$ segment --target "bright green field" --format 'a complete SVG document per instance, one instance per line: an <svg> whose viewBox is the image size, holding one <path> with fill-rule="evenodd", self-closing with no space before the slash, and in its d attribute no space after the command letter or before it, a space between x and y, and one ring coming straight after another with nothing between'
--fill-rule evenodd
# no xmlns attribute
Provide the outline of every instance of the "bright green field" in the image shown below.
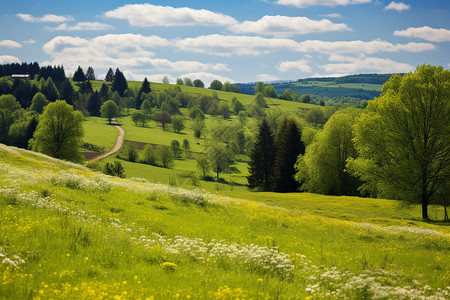
<svg viewBox="0 0 450 300"><path fill-rule="evenodd" d="M0 256L0 299L288 299L440 299L450 298L450 227L397 218L409 212L414 218L415 211L397 211L392 201L298 194L240 193L242 200L129 180L125 180L94 173L83 167L19 149L0 145ZM268 203L262 205L251 198ZM351 215L343 214L351 209Z"/></svg>

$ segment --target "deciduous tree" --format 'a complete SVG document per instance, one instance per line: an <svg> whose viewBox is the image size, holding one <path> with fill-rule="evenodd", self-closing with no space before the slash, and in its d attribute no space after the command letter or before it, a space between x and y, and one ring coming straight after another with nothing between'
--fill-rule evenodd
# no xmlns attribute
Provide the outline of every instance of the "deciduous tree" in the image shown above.
<svg viewBox="0 0 450 300"><path fill-rule="evenodd" d="M111 122L112 118L115 118L119 116L119 110L117 106L114 102L113 100L109 100L102 104L100 111L101 111L101 116L108 119L108 121L111 125Z"/></svg>
<svg viewBox="0 0 450 300"><path fill-rule="evenodd" d="M355 140L356 148L360 156L349 164L349 168L366 183L362 186L367 190L380 196L422 204L422 219L429 219L428 210L429 205L440 198L439 193L443 186L448 184L450 168L450 71L439 67L421 65L413 72L403 76L393 75L389 81L385 83L382 89L382 96L370 102L365 111L357 120L355 127Z"/></svg>
<svg viewBox="0 0 450 300"><path fill-rule="evenodd" d="M47 105L40 119L36 130L34 134L33 149L56 158L74 161L81 161L81 155L78 149L81 144L81 141L84 134L82 122L85 120L80 111L74 111L72 106L68 105L65 101L58 100L55 102Z"/></svg>

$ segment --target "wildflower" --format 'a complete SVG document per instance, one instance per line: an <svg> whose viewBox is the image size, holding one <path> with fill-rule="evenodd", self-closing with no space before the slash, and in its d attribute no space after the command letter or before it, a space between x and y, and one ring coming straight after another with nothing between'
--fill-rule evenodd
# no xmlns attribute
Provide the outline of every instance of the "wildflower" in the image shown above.
<svg viewBox="0 0 450 300"><path fill-rule="evenodd" d="M161 264L162 268L167 271L175 271L177 269L177 265L174 263L169 262L165 262Z"/></svg>

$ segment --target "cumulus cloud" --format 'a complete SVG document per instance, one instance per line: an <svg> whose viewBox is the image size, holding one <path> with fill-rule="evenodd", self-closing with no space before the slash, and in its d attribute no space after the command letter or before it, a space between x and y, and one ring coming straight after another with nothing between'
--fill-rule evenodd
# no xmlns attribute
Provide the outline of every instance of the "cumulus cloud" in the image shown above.
<svg viewBox="0 0 450 300"><path fill-rule="evenodd" d="M166 59L157 58L153 58L154 53L148 50L149 48L169 46L168 40L155 36L144 36L137 34L109 34L89 39L85 39L77 37L63 36L59 36L54 38L43 46L43 50L52 57L52 61L45 63L55 65L63 64L68 70L74 69L79 65L87 65L96 68L103 68L106 66L115 66L138 73L136 70L158 70L182 72L193 71L204 71L208 70L219 71L229 71L228 65L219 63L213 64L206 64L195 61L170 61Z"/></svg>
<svg viewBox="0 0 450 300"><path fill-rule="evenodd" d="M42 17L35 17L29 14L28 14L19 13L15 15L17 16L21 19L26 22L33 22L38 23L36 22L47 23L58 23L71 21L75 20L70 16L62 16L51 14L47 14Z"/></svg>
<svg viewBox="0 0 450 300"><path fill-rule="evenodd" d="M285 50L293 50L298 48L298 43L290 39L268 38L244 36L227 36L214 34L212 35L206 35L193 38L180 39L174 42L174 46L183 51L190 52L210 54L221 56L244 55L259 55L264 53L267 54L274 51Z"/></svg>
<svg viewBox="0 0 450 300"><path fill-rule="evenodd" d="M405 30L400 30L394 31L394 35L396 36L411 37L423 39L428 41L439 42L446 42L450 41L450 30L442 28L438 29L432 28L428 26L421 27L416 27L418 28L410 27Z"/></svg>
<svg viewBox="0 0 450 300"><path fill-rule="evenodd" d="M313 6L332 6L332 7L340 5L344 6L354 4L359 4L368 3L372 1L370 0L279 0L275 2L280 5L287 5L294 6L299 8L303 8Z"/></svg>
<svg viewBox="0 0 450 300"><path fill-rule="evenodd" d="M229 26L238 22L230 16L203 9L199 10L186 7L176 8L168 6L159 6L148 4L131 4L123 6L111 11L106 12L105 15L108 18L127 20L130 25L142 27L165 26Z"/></svg>
<svg viewBox="0 0 450 300"><path fill-rule="evenodd" d="M309 61L305 59L299 59L301 60L293 61L282 61L278 67L278 70L282 72L301 72L308 73L312 72L312 68L308 65Z"/></svg>
<svg viewBox="0 0 450 300"><path fill-rule="evenodd" d="M254 55L269 54L278 51L288 51L306 53L323 53L327 54L338 53L363 53L370 54L378 52L397 52L401 51L412 52L421 52L435 49L435 45L428 43L419 43L393 44L389 42L379 40L375 40L367 42L363 41L331 41L309 40L298 42L285 38L269 38L250 36L242 36L213 34L193 38L179 39L172 42L173 46L185 52L203 53L213 55L222 56L243 55Z"/></svg>
<svg viewBox="0 0 450 300"><path fill-rule="evenodd" d="M20 48L23 46L19 43L11 40L1 40L0 43L0 47L15 48Z"/></svg>
<svg viewBox="0 0 450 300"><path fill-rule="evenodd" d="M69 25L66 23L61 24L56 27L52 28L48 28L49 30L60 31L100 31L114 29L114 27L108 24L101 23L97 22L78 22L77 24L73 25Z"/></svg>
<svg viewBox="0 0 450 300"><path fill-rule="evenodd" d="M395 10L401 12L405 10L409 10L411 6L401 2L395 2L393 1L383 9L388 10Z"/></svg>
<svg viewBox="0 0 450 300"><path fill-rule="evenodd" d="M363 72L396 73L404 73L413 71L414 67L408 64L404 63L400 63L387 58L367 57L363 55L358 57L354 57L335 55L330 55L329 61L334 63L319 66L326 72L329 73L342 73L351 74Z"/></svg>
<svg viewBox="0 0 450 300"><path fill-rule="evenodd" d="M257 21L246 21L242 23L233 25L228 28L235 33L253 33L265 35L272 35L284 37L302 34L336 31L345 31L350 29L345 23L334 23L327 19L317 20L312 20L306 17L291 17L276 15L278 16L265 16Z"/></svg>
<svg viewBox="0 0 450 300"><path fill-rule="evenodd" d="M401 51L410 52L421 52L435 49L435 45L428 43L417 43L397 44L393 44L389 42L380 40L375 40L367 42L358 40L354 41L329 41L311 40L307 40L299 43L297 51L300 52L315 52L331 54L336 53L361 53L372 54L378 52L397 52Z"/></svg>
<svg viewBox="0 0 450 300"><path fill-rule="evenodd" d="M267 82L276 81L280 79L276 76L271 74L258 74L256 77L256 78L258 81Z"/></svg>
<svg viewBox="0 0 450 300"><path fill-rule="evenodd" d="M21 63L21 60L16 57L7 55L0 55L0 64L17 63Z"/></svg>

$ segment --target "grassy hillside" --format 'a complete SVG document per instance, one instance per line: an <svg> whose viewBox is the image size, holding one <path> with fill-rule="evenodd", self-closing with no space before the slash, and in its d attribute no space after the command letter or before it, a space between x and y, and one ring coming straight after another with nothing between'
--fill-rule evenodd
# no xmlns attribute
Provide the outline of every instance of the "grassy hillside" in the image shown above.
<svg viewBox="0 0 450 300"><path fill-rule="evenodd" d="M0 190L0 297L11 299L42 298L71 298L96 299L101 298L160 299L175 298L260 299L285 298L308 299L340 298L363 299L394 299L399 298L444 299L450 297L450 228L400 218L391 201L362 199L342 197L315 196L310 194L284 195L282 200L277 194L252 194L268 204L247 200L147 183L142 180L125 180L94 173L81 166L56 160L43 155L0 145L0 178L2 186ZM363 205L352 211L353 216L347 218L339 212L348 200L355 207L361 200ZM300 209L293 202L306 203L309 209ZM375 222L370 216L383 218ZM251 194L241 193L240 197L245 198Z"/></svg>

